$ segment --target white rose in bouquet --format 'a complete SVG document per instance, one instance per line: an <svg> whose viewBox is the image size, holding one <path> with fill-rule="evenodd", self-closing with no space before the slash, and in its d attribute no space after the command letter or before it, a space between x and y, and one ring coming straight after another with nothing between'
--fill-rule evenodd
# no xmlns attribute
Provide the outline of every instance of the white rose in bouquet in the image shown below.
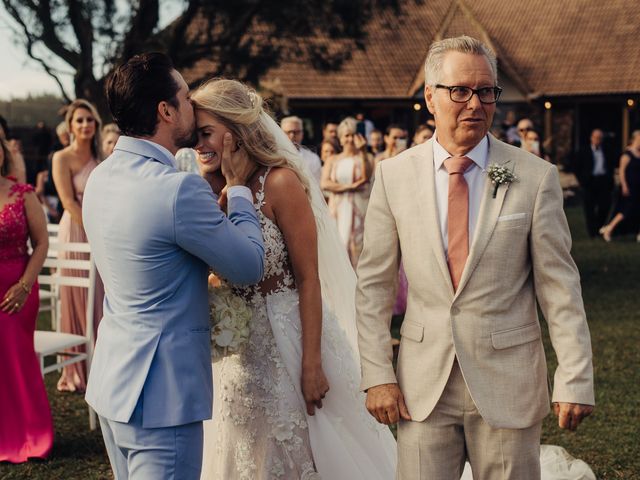
<svg viewBox="0 0 640 480"><path fill-rule="evenodd" d="M251 309L242 298L234 294L230 287L224 283L216 287L209 286L210 319L211 327L212 356L215 361L227 355L239 353L248 340L250 331L249 324L252 314Z"/></svg>

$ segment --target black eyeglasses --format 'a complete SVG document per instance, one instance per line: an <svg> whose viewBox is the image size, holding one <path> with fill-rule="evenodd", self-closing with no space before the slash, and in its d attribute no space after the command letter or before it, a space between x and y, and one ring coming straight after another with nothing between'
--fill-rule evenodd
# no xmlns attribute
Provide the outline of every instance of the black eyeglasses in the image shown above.
<svg viewBox="0 0 640 480"><path fill-rule="evenodd" d="M450 99L456 103L465 103L471 100L473 95L477 94L481 103L486 104L492 104L497 102L503 89L497 86L491 87L486 87L475 89L464 86L448 86L440 84L436 84L435 89L441 88L449 90Z"/></svg>

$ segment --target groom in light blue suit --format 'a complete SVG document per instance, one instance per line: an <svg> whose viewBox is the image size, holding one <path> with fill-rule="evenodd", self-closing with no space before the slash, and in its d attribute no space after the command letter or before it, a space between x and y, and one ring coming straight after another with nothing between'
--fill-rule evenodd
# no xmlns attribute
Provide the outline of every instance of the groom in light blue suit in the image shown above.
<svg viewBox="0 0 640 480"><path fill-rule="evenodd" d="M105 284L104 316L100 324L85 400L97 411L115 479L199 479L202 459L202 421L212 415L212 384L207 286L208 266L234 283L256 284L262 277L264 249L250 190L244 185L254 166L240 150L231 155L231 139L226 137L222 163L228 186L228 217L222 212L208 183L198 175L176 171L174 155L179 148L195 145L195 118L186 83L163 54L145 54L134 57L116 70L107 82L106 91L112 114L123 133L111 155L94 170L88 182L83 200L83 221L98 270Z"/></svg>

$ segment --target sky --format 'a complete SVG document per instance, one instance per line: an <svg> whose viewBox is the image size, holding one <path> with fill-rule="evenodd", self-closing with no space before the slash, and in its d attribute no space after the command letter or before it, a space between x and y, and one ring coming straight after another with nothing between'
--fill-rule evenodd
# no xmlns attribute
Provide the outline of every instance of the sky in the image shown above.
<svg viewBox="0 0 640 480"><path fill-rule="evenodd" d="M46 93L60 95L60 90L56 82L41 68L39 64L30 58L23 47L16 43L12 30L9 25L13 25L12 21L2 6L0 6L0 100L8 100L12 98L23 98L29 95L36 95ZM161 25L166 25L180 13L183 3L175 0L167 0L162 4L161 13ZM64 86L69 95L73 95L73 83L71 74L61 77ZM56 66L72 73L72 69L62 62ZM121 5L123 0L117 0Z"/></svg>

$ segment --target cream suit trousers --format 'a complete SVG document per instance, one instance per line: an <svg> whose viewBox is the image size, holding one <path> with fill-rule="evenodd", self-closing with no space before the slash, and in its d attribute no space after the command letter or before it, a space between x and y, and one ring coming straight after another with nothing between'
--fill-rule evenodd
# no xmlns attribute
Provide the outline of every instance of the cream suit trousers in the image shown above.
<svg viewBox="0 0 640 480"><path fill-rule="evenodd" d="M490 427L482 418L475 406L456 360L443 393L431 414L423 422L401 421L398 430L398 465L397 480L459 480L467 458L471 465L474 480L540 480L540 445L541 422L524 429L498 429Z"/></svg>

